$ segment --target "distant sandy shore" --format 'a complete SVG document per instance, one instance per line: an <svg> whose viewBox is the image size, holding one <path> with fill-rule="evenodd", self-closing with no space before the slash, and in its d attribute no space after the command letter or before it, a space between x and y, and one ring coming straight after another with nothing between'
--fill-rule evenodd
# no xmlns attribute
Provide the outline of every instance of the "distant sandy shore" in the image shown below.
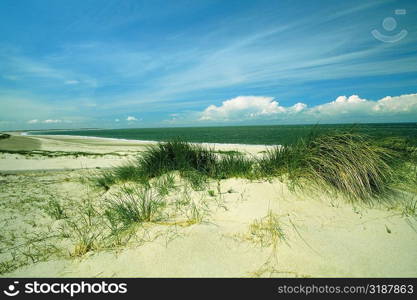
<svg viewBox="0 0 417 300"><path fill-rule="evenodd" d="M118 139L77 136L55 135L25 135L21 138L21 133L12 133L16 139L29 139L40 143L39 150L50 151L81 152L97 153L98 155L94 158L83 156L75 157L71 156L45 159L45 157L36 156L30 157L18 154L0 154L1 163L0 166L0 171L27 170L52 170L92 168L107 168L119 165L134 157L139 152L144 151L148 146L158 143L150 141L142 141ZM234 150L243 152L249 155L256 155L273 146L255 145L223 144L214 144L204 143L203 145L215 150L228 151Z"/></svg>
<svg viewBox="0 0 417 300"><path fill-rule="evenodd" d="M149 224L143 227L143 239L141 243L132 242L128 246L115 250L104 249L90 252L81 258L73 258L66 254L42 261L23 265L0 276L9 277L244 277L417 277L417 218L404 216L400 208L383 206L371 207L348 203L345 199L307 190L295 192L289 189L287 185L277 180L252 181L244 179L230 179L210 183L209 189L215 191L216 195L212 197L205 191L191 192L191 199L197 203L206 201L204 220L187 226L174 226L170 223ZM2 207L0 219L4 238L7 242L0 256L0 261L9 261L15 243L20 243L19 237L13 241L12 236L18 237L24 230L35 234L57 232L65 220L56 220L45 214L44 209L50 195L60 200L70 214L75 210L74 203L86 197L94 197L95 201L106 201L111 191L92 191L83 181L93 169L110 167L122 164L138 155L152 143L95 138L84 138L69 136L24 136L25 147L30 147L32 141L38 151L88 152L95 155L67 155L60 157L49 157L43 154L0 153L0 203ZM263 242L262 230L258 235L250 229L272 213L279 219L283 233L283 239L272 246ZM211 144L217 150L229 151L236 150L252 155L258 155L268 147L264 146ZM169 201L176 201L182 197L182 183L177 181L178 191L168 195ZM12 145L0 142L0 150ZM72 250L73 246L69 244L64 249ZM59 245L59 241L53 240L53 245ZM16 136L15 144L22 141ZM46 172L34 173L35 169Z"/></svg>

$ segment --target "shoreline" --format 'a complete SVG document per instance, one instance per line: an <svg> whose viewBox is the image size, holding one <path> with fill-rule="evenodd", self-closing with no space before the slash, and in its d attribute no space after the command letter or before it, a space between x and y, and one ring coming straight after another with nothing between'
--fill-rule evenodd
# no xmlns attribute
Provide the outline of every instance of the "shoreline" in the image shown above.
<svg viewBox="0 0 417 300"><path fill-rule="evenodd" d="M67 135L43 135L31 134L28 132L21 132L19 136L47 138L49 137L56 138L64 137L71 138L87 139L95 140L93 139L108 141L118 141L134 143L145 144L156 144L165 141L145 140L126 139L120 138L99 137L93 136ZM269 148L280 147L283 145L278 144L274 145L260 144L250 144L228 143L221 143L199 142L189 142L192 144L207 146L215 146L238 147L264 147Z"/></svg>
<svg viewBox="0 0 417 300"><path fill-rule="evenodd" d="M122 165L152 145L157 145L157 141L134 140L113 138L67 135L31 135L26 132L13 133L9 143L16 145L9 149L14 149L23 142L28 146L27 151L36 150L54 152L65 152L65 155L57 156L47 156L51 154L23 153L8 153L4 151L0 155L1 164L0 169L1 172L29 172L33 170L57 170L86 169L109 168ZM254 157L277 146L264 145L228 144L216 143L193 143L191 144L202 145L213 151L237 151L245 155ZM92 154L87 156L78 153L87 152Z"/></svg>

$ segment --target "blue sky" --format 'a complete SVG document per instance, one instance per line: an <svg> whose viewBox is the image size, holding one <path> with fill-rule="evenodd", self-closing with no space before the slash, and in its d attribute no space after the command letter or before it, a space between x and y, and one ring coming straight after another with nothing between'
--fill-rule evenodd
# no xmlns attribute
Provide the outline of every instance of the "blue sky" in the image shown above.
<svg viewBox="0 0 417 300"><path fill-rule="evenodd" d="M244 1L198 1L117 1L113 0L29 1L1 0L0 8L0 129L104 127L108 128L224 125L231 124L264 124L417 121L417 1L307 1ZM397 42L387 42L373 36L373 29L388 37L401 37Z"/></svg>

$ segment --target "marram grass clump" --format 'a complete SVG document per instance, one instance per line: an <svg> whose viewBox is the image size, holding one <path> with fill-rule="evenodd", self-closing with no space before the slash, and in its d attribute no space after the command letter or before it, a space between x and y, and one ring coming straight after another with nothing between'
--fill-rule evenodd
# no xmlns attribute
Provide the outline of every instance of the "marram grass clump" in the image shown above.
<svg viewBox="0 0 417 300"><path fill-rule="evenodd" d="M251 159L243 155L237 154L228 154L230 155L225 155L220 158L216 160L216 164L213 167L210 176L219 179L224 179L234 177L240 177L244 178L247 177L251 177L253 165L255 163Z"/></svg>
<svg viewBox="0 0 417 300"><path fill-rule="evenodd" d="M379 199L390 192L389 186L394 178L393 168L391 166L395 161L391 152L387 149L381 148L370 141L363 135L352 133L340 133L338 134L326 135L320 136L310 141L308 154L306 158L306 165L309 177L324 185L328 185L354 199L368 200Z"/></svg>
<svg viewBox="0 0 417 300"><path fill-rule="evenodd" d="M193 179L196 173L200 176L222 179L233 177L248 177L252 169L253 161L245 156L233 153L219 154L212 150L199 145L195 145L190 143L178 140L174 140L149 147L138 160L139 172L143 177L150 178L157 177L165 173L172 171L179 171L184 177Z"/></svg>
<svg viewBox="0 0 417 300"><path fill-rule="evenodd" d="M179 140L174 140L149 147L138 160L138 164L142 175L149 178L156 177L170 171L185 171L194 170L204 173L208 173L212 167L216 162L216 156L214 152L199 145L195 145Z"/></svg>
<svg viewBox="0 0 417 300"><path fill-rule="evenodd" d="M352 200L370 201L383 198L391 192L390 183L395 179L393 166L397 161L391 150L378 146L364 135L351 132L333 132L320 135L312 135L306 140L301 140L295 144L276 148L268 152L258 163L262 174L273 175L287 175L289 179L297 184L306 181L314 184L322 189L340 192Z"/></svg>

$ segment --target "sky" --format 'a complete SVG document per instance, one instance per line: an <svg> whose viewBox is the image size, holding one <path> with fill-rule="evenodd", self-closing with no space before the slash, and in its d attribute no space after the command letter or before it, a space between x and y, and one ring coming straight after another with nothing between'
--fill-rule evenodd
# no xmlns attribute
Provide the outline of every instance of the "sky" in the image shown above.
<svg viewBox="0 0 417 300"><path fill-rule="evenodd" d="M1 0L0 5L0 130L64 128L111 128L275 124L390 122L417 122L417 2L413 0L338 1L282 0L257 1L247 0L170 0L128 1L110 0L30 1Z"/></svg>

